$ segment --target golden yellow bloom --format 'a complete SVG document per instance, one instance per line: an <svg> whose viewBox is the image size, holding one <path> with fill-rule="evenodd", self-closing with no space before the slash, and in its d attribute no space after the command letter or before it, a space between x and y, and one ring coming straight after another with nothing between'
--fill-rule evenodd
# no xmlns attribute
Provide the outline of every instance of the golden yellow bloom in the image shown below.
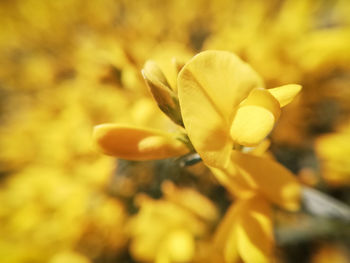
<svg viewBox="0 0 350 263"><path fill-rule="evenodd" d="M197 55L184 65L178 77L178 92L182 115L187 133L194 147L207 165L219 168L227 167L232 150L237 144L245 146L255 146L267 136L271 131L280 114L280 108L287 104L297 95L301 88L299 85L288 85L268 90L264 89L263 81L254 70L232 53L221 51L206 51Z"/></svg>
<svg viewBox="0 0 350 263"><path fill-rule="evenodd" d="M195 149L223 185L227 186L235 195L245 196L258 191L271 201L287 209L294 210L299 209L300 186L289 171L272 160L239 152L242 147L256 146L269 134L279 117L282 107L290 103L302 88L298 85L287 85L271 89L264 89L262 80L254 70L232 53L221 51L206 51L197 55L184 65L178 76L178 85L179 109L176 95L160 69L152 62L147 62L144 71L144 76L160 108L175 122L179 124L184 123L187 134ZM104 153L129 160L143 160L160 159L183 155L191 150L183 143L186 139L184 133L167 133L152 129L116 124L106 124L95 127L94 139L98 146ZM177 116L179 110L182 116Z"/></svg>
<svg viewBox="0 0 350 263"><path fill-rule="evenodd" d="M242 153L238 151L242 146L256 146L265 138L272 129L280 114L281 108L289 103L302 88L298 85L288 85L268 90L263 88L263 82L250 66L241 61L238 57L231 53L223 51L206 51L197 55L184 66L178 77L178 91L183 121L190 140L196 150L220 181L227 187L237 193L248 192L248 196L250 190L259 191L272 201L288 209L295 210L299 208L300 186L289 171L274 161L251 155Z"/></svg>
<svg viewBox="0 0 350 263"><path fill-rule="evenodd" d="M193 262L196 250L196 244L195 239L202 238L207 235L211 224L215 222L218 216L218 211L211 201L194 190L190 188L178 188L170 182L165 182L162 187L165 197L159 200L155 200L145 195L138 195L137 200L140 210L129 222L129 227L131 239L130 250L132 257L139 261L163 263L172 262ZM202 211L197 208L204 208Z"/></svg>
<svg viewBox="0 0 350 263"><path fill-rule="evenodd" d="M274 242L272 233L271 202L291 211L299 210L300 185L290 172L272 159L262 156L267 148L265 138L272 130L281 113L281 108L291 102L301 89L300 85L292 84L265 90L262 80L254 70L232 53L221 51L206 51L197 55L186 63L178 74L177 91L169 83L160 68L153 62L147 62L143 71L146 81L160 109L171 119L180 126L184 125L185 131L180 128L178 133L167 133L152 129L116 124L106 124L95 127L94 140L104 153L131 160L142 160L159 159L182 155L190 152L192 145L220 182L238 198L228 213L229 223L223 222L225 230L218 230L222 245L225 262L237 262L240 258L247 262L270 262ZM171 262L169 251L178 249L176 244L183 242L191 243L183 229L175 228L176 232L169 231L168 237L161 237L164 229L157 225L146 230L138 224L133 226L135 236L131 249L135 257L144 260L155 260L161 262ZM171 204L158 209L171 215L171 221L176 219L177 209L171 208L183 199L175 198ZM139 223L153 219L144 208L137 217ZM172 192L172 187L166 187L165 190ZM163 246L158 245L163 239ZM154 234L155 229L161 233ZM189 194L188 199L193 200ZM257 147L256 151L251 147ZM152 235L148 232L152 229ZM157 248L160 252L156 254Z"/></svg>
<svg viewBox="0 0 350 263"><path fill-rule="evenodd" d="M232 208L236 217L257 214L269 220L264 204L275 204L294 211L298 206L299 186L288 171L272 159L262 159L263 146L260 142L273 128L280 115L280 109L292 99L299 88L296 84L281 89L264 89L263 79L267 88L289 83L303 83L306 92L301 105L289 105L272 137L275 144L288 142L310 149L310 127L324 122L324 116L313 118L307 114L325 101L335 102L336 112L340 106L341 114L332 114L331 108L321 106L333 120L343 122L349 113L350 25L350 0L327 1L321 0L228 1L186 0L171 1L151 0L140 1L114 0L87 1L75 0L48 1L44 0L0 1L0 161L1 199L0 218L0 263L45 262L84 262L110 260L108 256L123 253L128 240L138 240L139 247L146 250L153 239L123 236L128 211L114 196L104 195L107 188L128 199L147 184L160 179L153 169L136 168L135 174L142 170L142 179L135 180L112 159L91 151L91 130L94 125L109 122L118 124L104 124L96 128L95 139L99 148L105 153L126 159L145 160L173 157L197 150L221 184L236 196ZM181 69L192 56L192 52L207 49L222 49L232 51L247 62L261 77L239 60L226 65L235 64L235 75L226 73L231 66L213 68L211 57L199 70L215 88L210 96L213 103L225 109L222 118L212 119L205 101L194 95L180 108L177 77ZM343 131L323 136L316 142L316 152L320 158L322 175L331 186L350 185L349 133ZM225 261L238 259L254 263L269 254L256 236L238 237L232 229L244 228L236 218L230 225L225 245ZM196 236L188 229L171 230L159 247L158 261L191 261ZM212 207L190 191L180 195L175 187L168 185L163 189L163 201L193 212L197 217L208 220L216 215ZM196 186L211 189L217 187L210 176L203 176L207 169L197 169ZM140 69L147 58L155 62L146 63L143 74L154 98L165 115L160 113L145 86ZM188 120L184 131L183 117L186 109L191 113L198 111L199 122ZM320 253L319 260L337 261L332 253ZM203 134L203 148L194 136L196 132ZM111 183L111 176L118 178L118 192ZM190 69L199 58L194 58L186 68ZM271 240L262 235L267 245L272 248ZM245 249L235 243L246 240ZM146 164L177 164L166 161ZM242 91L243 95L237 100L232 98ZM309 163L308 159L297 163L302 166ZM258 200L258 205L254 206L250 200ZM182 184L188 181L175 177ZM124 162L133 168L134 162ZM306 172L309 167L299 167ZM256 220L254 226L263 224ZM187 170L204 166L198 165Z"/></svg>

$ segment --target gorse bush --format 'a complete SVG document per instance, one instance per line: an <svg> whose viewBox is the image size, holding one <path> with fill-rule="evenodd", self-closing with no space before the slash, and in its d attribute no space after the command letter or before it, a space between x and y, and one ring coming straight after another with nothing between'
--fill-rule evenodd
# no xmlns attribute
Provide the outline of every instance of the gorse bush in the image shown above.
<svg viewBox="0 0 350 263"><path fill-rule="evenodd" d="M348 249L350 212L349 207L350 164L348 159L349 145L350 4L345 0L329 2L320 0L220 1L197 0L193 1L134 1L114 0L92 1L69 0L58 1L1 1L0 6L0 183L0 259L4 263L29 262L73 263L100 262L252 262L348 262L350 258Z"/></svg>

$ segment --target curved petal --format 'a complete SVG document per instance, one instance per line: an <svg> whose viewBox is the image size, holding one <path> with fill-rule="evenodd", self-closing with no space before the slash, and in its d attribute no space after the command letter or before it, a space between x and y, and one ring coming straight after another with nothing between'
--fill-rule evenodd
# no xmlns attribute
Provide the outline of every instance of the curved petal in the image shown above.
<svg viewBox="0 0 350 263"><path fill-rule="evenodd" d="M220 184L234 196L241 198L245 198L250 196L254 193L255 189L250 185L255 185L254 182L248 182L242 178L241 177L238 172L238 171L235 166L231 164L232 165L228 165L228 166L225 170L208 166L213 174Z"/></svg>
<svg viewBox="0 0 350 263"><path fill-rule="evenodd" d="M279 101L280 105L280 107L283 107L291 102L297 94L301 91L302 87L302 86L295 84L287 84L289 85L285 85L267 90Z"/></svg>
<svg viewBox="0 0 350 263"><path fill-rule="evenodd" d="M214 245L220 253L221 250L226 263L237 262L241 259L245 262L251 262L258 263L271 262L274 241L272 223L272 212L268 201L261 196L255 195L249 198L239 199L233 204L228 209L214 236Z"/></svg>
<svg viewBox="0 0 350 263"><path fill-rule="evenodd" d="M231 156L232 164L237 169L237 173L241 176L241 179L246 181L252 188L261 193L267 198L276 204L288 210L295 211L299 209L300 205L301 191L301 187L300 185L291 172L278 163L273 160L248 154L244 154L237 151L233 151Z"/></svg>
<svg viewBox="0 0 350 263"><path fill-rule="evenodd" d="M189 149L183 143L176 139L174 134L173 134L151 129L139 128L125 125L111 124L104 124L94 127L93 138L100 150L106 154L120 158L130 160L146 160L163 159L183 155L189 152Z"/></svg>
<svg viewBox="0 0 350 263"><path fill-rule="evenodd" d="M241 103L234 118L230 131L232 139L239 144L246 146L254 146L261 142L271 131L280 115L280 106L278 101L265 89L258 88L251 91L246 100Z"/></svg>
<svg viewBox="0 0 350 263"><path fill-rule="evenodd" d="M242 258L244 262L265 263L272 262L274 242L273 232L272 213L271 208L267 200L266 200L261 196L256 196L249 199L238 200L235 204L235 213L236 217L233 219L235 239L240 257Z"/></svg>
<svg viewBox="0 0 350 263"><path fill-rule="evenodd" d="M218 219L219 215L217 208L211 200L202 195L194 189L190 188L178 187L170 181L165 181L161 187L164 198L165 199L191 212L202 219L206 220L208 222L214 222Z"/></svg>
<svg viewBox="0 0 350 263"><path fill-rule="evenodd" d="M234 221L237 217L237 211L236 202L230 206L226 212L215 233L214 240L214 245L218 251L224 250L222 252L224 258L227 263L239 261L240 258L236 240L236 234L234 226L233 228Z"/></svg>
<svg viewBox="0 0 350 263"><path fill-rule="evenodd" d="M232 53L224 51L204 51L193 58L183 67L178 76L178 93L181 109L183 121L189 137L195 149L200 155L205 163L214 167L225 167L228 162L233 143L229 135L232 119L237 107L252 89L263 86L262 81L255 71L249 66Z"/></svg>

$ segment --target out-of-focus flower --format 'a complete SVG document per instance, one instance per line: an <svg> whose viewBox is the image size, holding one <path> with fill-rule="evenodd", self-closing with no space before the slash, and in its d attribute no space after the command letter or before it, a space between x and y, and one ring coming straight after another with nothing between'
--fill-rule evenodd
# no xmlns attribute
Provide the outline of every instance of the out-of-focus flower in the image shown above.
<svg viewBox="0 0 350 263"><path fill-rule="evenodd" d="M314 252L311 259L311 263L325 263L330 262L345 263L349 262L350 258L350 256L346 248L341 245L333 244L329 243L331 244L324 243L326 244L321 244Z"/></svg>
<svg viewBox="0 0 350 263"><path fill-rule="evenodd" d="M23 78L17 78L13 83L4 78L4 87L15 91L17 97L13 98L10 91L8 104L12 105L7 110L0 128L0 145L4 150L0 153L1 173L3 177L0 199L4 204L0 210L1 231L0 254L3 262L22 262L26 261L47 262L52 259L63 260L71 255L57 256L62 253L79 250L81 257L72 256L72 260L80 261L94 259L109 254L118 254L126 244L126 237L122 227L127 216L123 204L118 200L107 195L104 190L105 186L115 169L115 161L93 152L91 141L91 130L94 125L102 121L112 121L122 117L125 107L129 105L133 108L137 103L131 103L124 90L120 90L113 85L101 82L99 74L83 74L90 71L79 64L81 60L77 58L72 65L77 71L71 70L61 76L55 75L63 68L51 57L42 55L36 62L35 55L19 65L19 69L29 70L28 74L20 74ZM94 73L103 71L104 65L94 64ZM114 113L119 112L119 117Z"/></svg>
<svg viewBox="0 0 350 263"><path fill-rule="evenodd" d="M333 186L350 186L350 163L349 159L350 151L350 125L346 124L335 133L329 134L324 135L318 138L316 142L316 149L317 153L321 160L322 175L326 182Z"/></svg>
<svg viewBox="0 0 350 263"><path fill-rule="evenodd" d="M129 220L129 225L131 240L130 251L134 259L149 262L193 262L195 258L197 248L196 239L202 239L207 236L212 225L217 219L219 213L212 202L194 190L189 188L178 188L170 182L165 182L163 186L164 197L158 201L144 195L137 196L137 201L140 208L139 213Z"/></svg>

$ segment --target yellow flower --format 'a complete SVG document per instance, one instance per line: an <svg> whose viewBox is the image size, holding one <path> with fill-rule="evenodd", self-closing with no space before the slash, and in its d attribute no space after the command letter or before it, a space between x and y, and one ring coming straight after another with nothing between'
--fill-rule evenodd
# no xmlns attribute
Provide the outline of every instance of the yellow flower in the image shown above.
<svg viewBox="0 0 350 263"><path fill-rule="evenodd" d="M176 123L185 128L185 132L174 134L151 129L140 128L124 125L108 124L97 126L94 133L95 140L102 151L108 154L127 159L138 160L160 159L189 153L191 147L186 147L186 136L191 140L187 144L195 149L220 182L238 198L228 213L229 223L223 222L225 235L221 239L225 262L235 262L241 258L248 262L270 262L273 245L271 202L291 211L299 209L300 185L290 172L272 159L262 156L269 145L264 140L273 128L281 113L281 108L291 102L301 89L299 85L292 84L272 89L265 89L262 80L254 70L232 53L221 51L206 51L197 55L184 65L179 73L177 81L177 90L170 86L162 71L154 62L147 62L143 74L152 93L161 110ZM134 253L146 256L146 251L136 252L140 248L135 238Z"/></svg>
<svg viewBox="0 0 350 263"><path fill-rule="evenodd" d="M221 183L237 196L250 196L252 192L258 192L274 203L290 210L297 210L299 206L300 186L289 171L282 166L272 160L240 152L242 147L257 146L268 134L272 129L280 114L281 108L289 103L302 88L298 85L287 85L272 89L264 89L262 80L254 70L232 53L221 51L206 51L197 55L184 65L179 74L177 83L178 97L162 72L154 62L147 62L143 73L152 93L160 108L175 122L180 125L184 124L187 135L182 131L175 133L169 133L158 130L120 124L105 124L95 127L94 134L94 139L98 146L104 153L129 160L147 160L168 158L183 155L191 151L192 144L205 163L212 171ZM188 143L186 135L191 139Z"/></svg>
<svg viewBox="0 0 350 263"><path fill-rule="evenodd" d="M279 117L281 108L290 102L297 95L302 86L297 85L287 85L272 89L265 89L262 80L254 70L232 53L221 51L206 51L197 55L184 65L178 77L178 95L184 124L189 137L194 147L207 165L219 168L227 167L232 150L237 144L245 146L255 146L269 134Z"/></svg>
<svg viewBox="0 0 350 263"><path fill-rule="evenodd" d="M272 160L239 152L244 146L257 146L271 131L280 114L281 108L289 103L302 88L298 85L287 85L272 89L264 89L262 81L252 68L233 54L225 51L206 51L197 55L184 66L178 76L178 92L183 121L187 132L192 144L205 163L209 166L220 182L237 194L242 196L250 195L251 191L259 191L267 198L286 209L295 210L299 208L300 186L288 170Z"/></svg>
<svg viewBox="0 0 350 263"><path fill-rule="evenodd" d="M216 244L221 251L225 262L236 262L241 259L247 262L270 262L272 255L274 241L272 227L271 202L291 211L299 209L300 191L300 185L290 172L272 159L261 156L267 148L265 138L272 130L281 113L281 108L291 102L301 89L299 85L292 84L272 89L265 89L262 81L258 74L249 66L232 53L221 51L206 51L199 54L185 64L178 76L178 93L183 122L189 138L195 149L220 182L237 197L237 201L230 208L218 231Z"/></svg>
<svg viewBox="0 0 350 263"><path fill-rule="evenodd" d="M165 196L161 199L155 200L145 195L140 195L135 199L140 207L138 214L131 218L128 224L131 238L130 247L130 251L133 258L138 261L163 263L168 262L193 262L197 248L195 240L203 238L208 235L211 226L216 220L218 216L218 211L211 201L193 189L189 188L178 188L170 182L166 182L162 185L162 189Z"/></svg>
<svg viewBox="0 0 350 263"><path fill-rule="evenodd" d="M350 186L350 164L349 160L350 148L350 122L348 122L335 133L323 135L316 140L316 151L321 161L322 175L326 182L332 186Z"/></svg>

